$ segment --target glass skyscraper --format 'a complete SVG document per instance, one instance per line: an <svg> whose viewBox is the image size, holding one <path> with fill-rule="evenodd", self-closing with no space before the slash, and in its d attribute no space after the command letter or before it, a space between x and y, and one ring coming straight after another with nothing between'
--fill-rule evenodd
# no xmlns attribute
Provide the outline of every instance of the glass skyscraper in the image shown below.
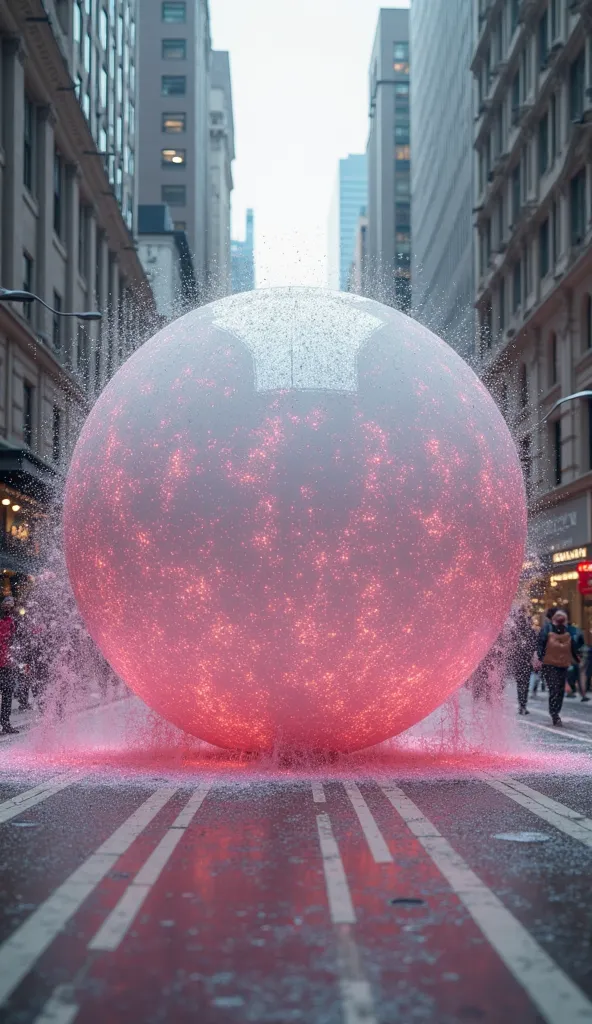
<svg viewBox="0 0 592 1024"><path fill-rule="evenodd" d="M366 208L368 187L367 174L367 160L365 154L351 154L339 161L339 169L331 212L329 230L329 287L343 291L347 290L354 253L356 231L360 214Z"/></svg>

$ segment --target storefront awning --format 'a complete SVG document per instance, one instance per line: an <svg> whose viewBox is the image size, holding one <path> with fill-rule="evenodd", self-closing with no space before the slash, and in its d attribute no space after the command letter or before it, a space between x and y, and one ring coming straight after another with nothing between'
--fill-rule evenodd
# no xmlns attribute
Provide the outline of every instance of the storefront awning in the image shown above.
<svg viewBox="0 0 592 1024"><path fill-rule="evenodd" d="M49 504L53 493L53 486L57 475L56 470L25 449L0 448L0 482L44 504Z"/></svg>

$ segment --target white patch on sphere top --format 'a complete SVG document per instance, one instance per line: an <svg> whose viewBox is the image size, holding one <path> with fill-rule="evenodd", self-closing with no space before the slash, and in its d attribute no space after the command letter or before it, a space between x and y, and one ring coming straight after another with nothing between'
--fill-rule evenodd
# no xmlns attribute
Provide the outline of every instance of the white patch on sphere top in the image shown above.
<svg viewBox="0 0 592 1024"><path fill-rule="evenodd" d="M358 296L296 288L257 291L232 297L219 303L213 325L234 335L246 345L253 356L255 371L255 386L257 391L296 389L355 392L358 386L357 355L361 346L384 322L361 307L365 301Z"/></svg>

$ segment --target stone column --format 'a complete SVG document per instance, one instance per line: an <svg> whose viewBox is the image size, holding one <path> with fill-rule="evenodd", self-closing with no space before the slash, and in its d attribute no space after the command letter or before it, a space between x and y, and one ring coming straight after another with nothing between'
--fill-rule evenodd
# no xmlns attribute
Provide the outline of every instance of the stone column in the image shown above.
<svg viewBox="0 0 592 1024"><path fill-rule="evenodd" d="M116 370L118 363L119 329L118 317L119 313L119 261L117 255L112 254L109 264L109 335L107 341L106 374L107 381Z"/></svg>
<svg viewBox="0 0 592 1024"><path fill-rule="evenodd" d="M39 207L36 290L38 295L49 305L53 305L53 296L50 287L50 269L53 258L53 207L54 191L53 184L55 145L54 130L56 119L55 111L50 105L38 109L37 132L37 192ZM50 312L38 305L38 330L51 343L52 321Z"/></svg>
<svg viewBox="0 0 592 1024"><path fill-rule="evenodd" d="M99 393L105 382L105 372L107 357L107 350L109 334L109 251L107 241L103 235L100 244L98 254L99 265L98 269L99 285L98 308L103 314L103 319L98 325L94 369L95 377L94 381L95 393Z"/></svg>
<svg viewBox="0 0 592 1024"><path fill-rule="evenodd" d="M90 210L88 218L87 245L88 246L87 261L87 297L89 309L97 309L98 297L96 293L97 239L97 224L95 210ZM86 350L86 366L78 368L86 387L89 399L93 392L93 381L94 351L97 333L96 328L96 322L90 322L84 326L87 333L88 344Z"/></svg>
<svg viewBox="0 0 592 1024"><path fill-rule="evenodd" d="M2 98L3 104L2 117L4 129L5 163L3 178L2 211L2 286L9 288L21 289L23 285L23 243L21 215L23 180L24 71L25 53L20 38L15 37L2 40Z"/></svg>
<svg viewBox="0 0 592 1024"><path fill-rule="evenodd" d="M77 303L77 288L79 248L80 189L81 173L78 165L68 165L66 187L66 244L68 255L68 260L66 272L66 284L65 309L69 312L73 312ZM70 368L75 366L76 356L76 342L77 322L69 319L66 323L64 345L64 361L66 366Z"/></svg>

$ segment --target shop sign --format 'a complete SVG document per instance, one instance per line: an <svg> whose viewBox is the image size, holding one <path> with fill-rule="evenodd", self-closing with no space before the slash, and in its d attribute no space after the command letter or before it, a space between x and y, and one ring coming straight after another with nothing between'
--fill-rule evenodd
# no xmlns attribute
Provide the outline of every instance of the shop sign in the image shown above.
<svg viewBox="0 0 592 1024"><path fill-rule="evenodd" d="M588 595L592 594L592 562L586 561L578 564L577 570L578 572L578 590L583 595Z"/></svg>
<svg viewBox="0 0 592 1024"><path fill-rule="evenodd" d="M530 545L541 554L562 552L589 545L590 537L588 502L588 494L568 502L562 503L540 514L532 519L529 526Z"/></svg>
<svg viewBox="0 0 592 1024"><path fill-rule="evenodd" d="M573 561L577 562L588 557L587 546L582 546L563 551L554 552L552 556L552 563L555 565Z"/></svg>

